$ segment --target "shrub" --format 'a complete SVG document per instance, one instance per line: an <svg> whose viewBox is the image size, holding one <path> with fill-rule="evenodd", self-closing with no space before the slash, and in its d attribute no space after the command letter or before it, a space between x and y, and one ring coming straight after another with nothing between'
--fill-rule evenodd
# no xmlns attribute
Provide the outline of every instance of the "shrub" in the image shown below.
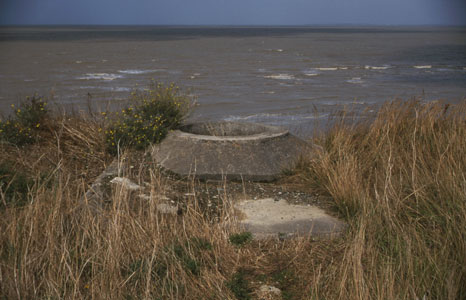
<svg viewBox="0 0 466 300"><path fill-rule="evenodd" d="M14 115L3 121L0 120L0 141L4 141L19 146L32 143L38 140L38 132L41 126L47 117L48 111L46 108L47 104L42 97L35 96L31 98L27 97L27 101L21 103L16 109L14 105L10 105L14 110Z"/></svg>
<svg viewBox="0 0 466 300"><path fill-rule="evenodd" d="M107 149L111 154L116 154L118 147L127 148L143 149L152 143L158 143L165 137L169 130L176 129L189 111L190 105L190 101L189 97L181 93L179 88L172 83L169 86L159 83L152 82L149 89L142 90L136 90L131 94L130 105L119 112L115 113L112 121L105 132Z"/></svg>

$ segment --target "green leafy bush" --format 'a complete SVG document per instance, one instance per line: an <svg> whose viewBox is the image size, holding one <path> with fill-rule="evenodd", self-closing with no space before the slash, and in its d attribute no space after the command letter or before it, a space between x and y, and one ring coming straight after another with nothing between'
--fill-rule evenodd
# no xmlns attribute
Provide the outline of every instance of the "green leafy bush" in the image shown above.
<svg viewBox="0 0 466 300"><path fill-rule="evenodd" d="M113 119L105 132L107 149L110 153L115 154L118 148L130 148L143 149L152 143L158 143L165 137L169 130L176 129L189 111L191 102L188 96L182 94L179 88L172 83L167 86L163 84L152 82L149 89L141 90L136 90L132 92L130 100L131 104L120 112L115 113Z"/></svg>
<svg viewBox="0 0 466 300"><path fill-rule="evenodd" d="M35 96L31 98L27 97L27 101L21 103L17 108L13 105L10 106L14 109L14 114L4 121L0 120L0 141L4 141L18 146L33 143L37 140L38 135L37 134L47 117L48 113L46 106L47 104L42 97Z"/></svg>

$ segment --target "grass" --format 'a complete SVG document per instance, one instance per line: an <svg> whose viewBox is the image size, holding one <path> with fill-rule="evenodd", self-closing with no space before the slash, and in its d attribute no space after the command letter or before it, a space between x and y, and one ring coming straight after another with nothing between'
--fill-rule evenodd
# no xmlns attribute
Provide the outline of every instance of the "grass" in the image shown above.
<svg viewBox="0 0 466 300"><path fill-rule="evenodd" d="M241 233L231 234L229 238L230 242L235 245L238 246L242 246L249 242L251 242L253 237L251 232L243 232Z"/></svg>
<svg viewBox="0 0 466 300"><path fill-rule="evenodd" d="M180 215L161 214L156 207L162 200L156 197L151 201L144 201L122 188L113 188L111 198L100 215L83 206L83 196L89 184L113 160L106 150L105 121L84 116L49 116L41 140L26 147L15 146L11 143L0 143L0 164L14 165L16 170L35 178L37 174L47 174L48 184L38 184L26 194L27 201L21 206L9 205L0 210L0 297L11 299L59 298L76 299L90 298L107 299L255 299L255 291L262 283L282 288L282 299L424 299L462 299L466 297L466 155L466 102L448 106L439 102L393 101L383 105L376 114L347 122L343 113L330 131L315 138L314 142L323 147L310 159L301 162L289 179L307 183L316 193L333 199L333 211L349 224L348 230L342 237L332 240L293 239L282 241L249 241L237 246L230 238L238 231L229 194L221 197L221 223L205 217L202 204L194 195ZM146 163L121 168L122 174L135 177L149 174L151 195L162 195L171 188L163 175ZM129 150L120 153L121 162L128 156L143 157L143 151ZM2 189L0 195L4 200L7 192Z"/></svg>
<svg viewBox="0 0 466 300"><path fill-rule="evenodd" d="M234 274L233 275L230 281L227 282L227 286L238 300L247 300L251 299L252 289L251 289L247 280L245 277L244 271L240 270Z"/></svg>
<svg viewBox="0 0 466 300"><path fill-rule="evenodd" d="M18 207L24 205L27 200L27 195L28 191L33 185L33 181L26 175L21 172L15 171L14 165L4 162L0 163L0 190L2 193L2 200L0 204L0 208L4 208L10 206L14 206Z"/></svg>

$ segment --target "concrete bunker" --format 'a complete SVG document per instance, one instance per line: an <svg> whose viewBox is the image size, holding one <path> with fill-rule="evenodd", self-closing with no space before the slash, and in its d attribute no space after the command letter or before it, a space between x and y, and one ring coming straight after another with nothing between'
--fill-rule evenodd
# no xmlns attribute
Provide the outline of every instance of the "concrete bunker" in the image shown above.
<svg viewBox="0 0 466 300"><path fill-rule="evenodd" d="M171 131L164 140L153 148L153 157L159 166L183 177L193 175L201 179L207 179L220 180L225 178L233 180L269 181L277 179L284 169L292 168L301 155L306 155L310 153L311 145L291 134L285 129L280 127L251 123L223 122L208 122L206 123L195 123L184 125L179 130Z"/></svg>

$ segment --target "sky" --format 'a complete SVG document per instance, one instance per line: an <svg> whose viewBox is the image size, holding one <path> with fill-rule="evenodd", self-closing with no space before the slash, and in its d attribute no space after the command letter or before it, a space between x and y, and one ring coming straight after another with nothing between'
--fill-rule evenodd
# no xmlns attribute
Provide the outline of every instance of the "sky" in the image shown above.
<svg viewBox="0 0 466 300"><path fill-rule="evenodd" d="M466 0L0 0L0 25L84 25L88 24L97 25L351 25L466 25Z"/></svg>

